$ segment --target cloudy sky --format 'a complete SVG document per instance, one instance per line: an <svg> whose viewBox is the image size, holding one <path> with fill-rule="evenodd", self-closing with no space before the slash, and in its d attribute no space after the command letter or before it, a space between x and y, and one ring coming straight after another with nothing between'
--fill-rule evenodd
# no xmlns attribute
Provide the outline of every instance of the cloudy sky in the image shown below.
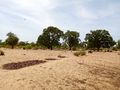
<svg viewBox="0 0 120 90"><path fill-rule="evenodd" d="M68 30L80 32L80 39L83 41L87 32L88 33L91 31L89 30L103 29L108 30L111 35L116 42L119 38L120 40L120 0L0 0L0 38L3 42L7 37L6 35L8 32L12 32L14 33L19 37L20 41L24 41L35 42L37 41L38 36L42 34L43 29L49 27L47 26L52 26L57 27L61 30L65 32Z"/></svg>

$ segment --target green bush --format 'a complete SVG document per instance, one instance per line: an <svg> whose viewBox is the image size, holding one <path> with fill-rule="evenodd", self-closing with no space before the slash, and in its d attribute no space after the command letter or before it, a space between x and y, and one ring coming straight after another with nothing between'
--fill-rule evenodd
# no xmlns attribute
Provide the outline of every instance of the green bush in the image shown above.
<svg viewBox="0 0 120 90"><path fill-rule="evenodd" d="M81 56L86 55L86 52L85 51L81 51L79 52L75 52L74 55L76 56L83 55Z"/></svg>
<svg viewBox="0 0 120 90"><path fill-rule="evenodd" d="M11 48L11 46L7 45L3 47L7 48Z"/></svg>
<svg viewBox="0 0 120 90"><path fill-rule="evenodd" d="M43 50L47 49L47 47L42 45L38 47L40 48L38 49L43 49Z"/></svg>
<svg viewBox="0 0 120 90"><path fill-rule="evenodd" d="M4 55L4 51L0 50L0 55Z"/></svg>
<svg viewBox="0 0 120 90"><path fill-rule="evenodd" d="M117 48L116 47L112 47L113 52L114 51L117 51Z"/></svg>
<svg viewBox="0 0 120 90"><path fill-rule="evenodd" d="M73 52L74 51L77 50L76 47L72 47Z"/></svg>
<svg viewBox="0 0 120 90"><path fill-rule="evenodd" d="M32 46L31 45L27 45L26 47L25 45L25 49L32 49Z"/></svg>
<svg viewBox="0 0 120 90"><path fill-rule="evenodd" d="M24 45L23 49L25 50L26 49Z"/></svg>
<svg viewBox="0 0 120 90"><path fill-rule="evenodd" d="M34 46L33 49L34 50L38 50L40 48L38 46Z"/></svg>
<svg viewBox="0 0 120 90"><path fill-rule="evenodd" d="M92 48L93 52L94 51L98 50L96 48Z"/></svg>
<svg viewBox="0 0 120 90"><path fill-rule="evenodd" d="M93 53L93 51L91 50L89 50L88 53Z"/></svg>
<svg viewBox="0 0 120 90"><path fill-rule="evenodd" d="M85 51L81 51L80 54L80 55L84 56L82 55L86 55L86 52Z"/></svg>
<svg viewBox="0 0 120 90"><path fill-rule="evenodd" d="M74 54L75 56L79 56L81 54L79 52L75 52Z"/></svg>

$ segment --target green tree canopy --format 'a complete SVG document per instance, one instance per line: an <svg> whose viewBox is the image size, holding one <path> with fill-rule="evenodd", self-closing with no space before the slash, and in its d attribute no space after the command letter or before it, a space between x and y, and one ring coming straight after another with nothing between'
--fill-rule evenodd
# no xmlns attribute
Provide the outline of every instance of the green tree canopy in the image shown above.
<svg viewBox="0 0 120 90"><path fill-rule="evenodd" d="M92 31L91 29L90 33L87 33L85 39L88 43L87 43L89 48L97 48L98 52L99 50L100 47L106 48L110 48L110 47L115 45L115 42L107 30L96 30Z"/></svg>
<svg viewBox="0 0 120 90"><path fill-rule="evenodd" d="M43 29L43 31L42 35L39 36L37 42L38 45L43 45L51 49L52 51L52 46L60 44L59 43L60 37L64 36L63 35L63 31L60 30L56 27L50 26L47 28Z"/></svg>
<svg viewBox="0 0 120 90"><path fill-rule="evenodd" d="M72 50L70 49L74 46L77 46L80 40L79 37L80 36L78 32L74 31L72 31L68 30L64 35L64 37L63 38L68 45L70 50Z"/></svg>
<svg viewBox="0 0 120 90"><path fill-rule="evenodd" d="M6 44L7 44L11 46L12 46L13 49L16 44L17 46L17 44L19 40L19 39L14 33L10 32L6 35L9 37L5 40Z"/></svg>
<svg viewBox="0 0 120 90"><path fill-rule="evenodd" d="M0 40L0 45L2 42L2 40Z"/></svg>
<svg viewBox="0 0 120 90"><path fill-rule="evenodd" d="M79 43L79 47L83 48L87 46L87 42L84 41Z"/></svg>
<svg viewBox="0 0 120 90"><path fill-rule="evenodd" d="M117 48L120 49L120 40L118 40L117 43Z"/></svg>

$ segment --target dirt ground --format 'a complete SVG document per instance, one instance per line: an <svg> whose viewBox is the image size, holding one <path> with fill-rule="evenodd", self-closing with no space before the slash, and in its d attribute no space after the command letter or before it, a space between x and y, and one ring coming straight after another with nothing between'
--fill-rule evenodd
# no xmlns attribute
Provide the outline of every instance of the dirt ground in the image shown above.
<svg viewBox="0 0 120 90"><path fill-rule="evenodd" d="M0 90L120 90L120 55L117 54L120 53L120 51L108 52L97 52L91 53L93 54L88 53L84 56L75 56L72 54L76 51L54 50L32 50L12 49L8 49L0 48L5 52L5 56L0 56ZM22 68L13 70L9 70L3 69L3 65L9 63L13 63L19 62L28 61L31 60L44 60L47 62L35 65ZM57 56L66 56L63 58L61 58ZM46 59L51 59L49 58L54 58L54 60L48 60Z"/></svg>

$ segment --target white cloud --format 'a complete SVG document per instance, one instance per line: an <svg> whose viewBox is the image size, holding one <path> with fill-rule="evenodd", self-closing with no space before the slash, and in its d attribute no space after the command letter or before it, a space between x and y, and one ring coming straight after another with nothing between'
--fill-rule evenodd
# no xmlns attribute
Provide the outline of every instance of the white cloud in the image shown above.
<svg viewBox="0 0 120 90"><path fill-rule="evenodd" d="M0 6L1 6L0 9L0 26L2 30L2 35L0 35L0 36L5 35L11 30L12 32L17 34L18 36L19 34L20 39L28 40L29 39L32 41L36 41L36 38L41 34L43 29L48 27L49 26L55 26L65 31L68 30L75 30L81 33L81 38L85 37L82 35L85 33L87 33L92 29L96 30L98 28L105 29L109 27L110 32L114 27L117 31L119 27L120 28L118 24L120 21L119 19L120 11L118 8L120 7L120 2L119 4L116 0L114 1L105 1L105 3L103 6L103 2L104 0L99 1L99 4L97 1L91 0L3 0L5 1L1 1ZM27 36L22 33L29 33ZM112 26L113 24L113 28L111 28ZM4 33L3 31L4 29ZM33 35L34 33L34 37Z"/></svg>

